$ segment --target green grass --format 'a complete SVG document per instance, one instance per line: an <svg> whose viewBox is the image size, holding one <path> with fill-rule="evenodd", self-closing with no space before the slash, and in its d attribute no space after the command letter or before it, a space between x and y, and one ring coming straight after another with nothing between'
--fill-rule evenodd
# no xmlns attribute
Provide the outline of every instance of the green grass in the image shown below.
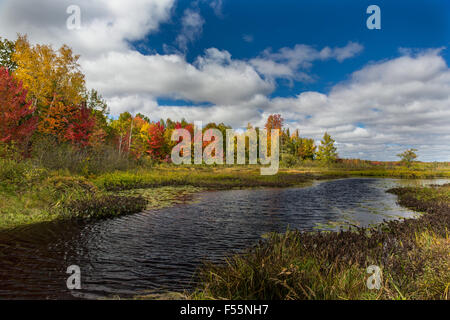
<svg viewBox="0 0 450 320"><path fill-rule="evenodd" d="M281 172L276 175L270 176L264 176L260 175L259 168L255 167L198 167L191 167L164 166L150 170L144 169L140 169L132 171L118 171L101 175L92 180L98 187L110 191L116 191L134 189L150 188L168 186L189 186L212 190L238 188L277 187L284 187L301 186L310 183L314 177L312 175L301 173L293 173Z"/></svg>
<svg viewBox="0 0 450 320"><path fill-rule="evenodd" d="M157 187L149 189L131 189L128 185L127 172L119 173L119 179L123 177L123 185L127 186L123 191L109 191L101 186L97 186L89 180L97 181L95 177L90 179L71 174L67 171L50 171L36 166L30 161L17 162L13 160L0 159L0 229L10 229L21 225L68 218L95 218L108 217L138 212L147 209L154 209L172 205L187 200L192 193L202 190L192 186L175 186ZM162 173L155 174L149 173L154 176Z"/></svg>

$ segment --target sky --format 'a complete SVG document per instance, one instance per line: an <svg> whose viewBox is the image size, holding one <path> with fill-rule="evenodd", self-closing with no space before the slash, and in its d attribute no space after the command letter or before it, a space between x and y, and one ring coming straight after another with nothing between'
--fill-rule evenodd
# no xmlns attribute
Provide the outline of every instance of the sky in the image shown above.
<svg viewBox="0 0 450 320"><path fill-rule="evenodd" d="M276 0L192 0L0 0L0 38L16 39L16 33L27 34L31 42L52 44L55 48L66 43L81 55L80 64L89 88L96 88L107 100L112 116L118 116L121 112L142 113L154 120L165 119L225 123L237 129L246 127L248 122L255 126L263 126L268 115L280 113L290 129L300 129L300 135L320 140L326 130L334 137L341 157L375 160L397 160L396 154L408 148L417 148L420 161L450 161L450 0L371 1L361 0ZM371 4L380 7L381 29L368 29L366 23L370 15L366 11ZM67 28L67 7L77 5L80 9L80 29Z"/></svg>

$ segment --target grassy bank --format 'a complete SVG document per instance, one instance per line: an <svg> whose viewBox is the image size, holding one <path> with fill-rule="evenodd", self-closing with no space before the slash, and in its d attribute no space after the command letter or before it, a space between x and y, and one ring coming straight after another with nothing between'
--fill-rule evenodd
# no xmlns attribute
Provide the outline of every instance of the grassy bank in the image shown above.
<svg viewBox="0 0 450 320"><path fill-rule="evenodd" d="M342 162L334 163L324 166L316 161L306 161L299 165L290 168L292 172L303 172L307 173L340 177L352 176L369 177L406 178L415 179L425 179L441 177L446 178L450 178L450 163L432 163L416 162L409 166L402 165L396 162L370 162L354 161L349 160Z"/></svg>
<svg viewBox="0 0 450 320"><path fill-rule="evenodd" d="M0 158L0 229L11 228L25 224L68 218L77 218L88 219L109 217L139 212L146 209L160 208L188 200L193 193L203 190L214 190L238 188L302 186L312 181L313 175L299 173L283 173L273 176L261 176L259 168L251 167L232 168L159 166L150 168L140 167L124 171L117 171L96 175L83 176L66 170L53 170L40 167L31 161L17 161Z"/></svg>
<svg viewBox="0 0 450 320"><path fill-rule="evenodd" d="M200 287L189 297L196 299L449 299L450 275L450 240L449 236L450 220L450 185L439 187L415 188L403 188L390 190L398 195L400 204L425 213L417 219L385 222L376 229L357 229L335 233L302 233L295 231L289 231L285 234L272 234L270 238L244 253L230 257L224 265L206 264L199 273ZM369 290L366 284L367 277L366 268L371 265L377 265L382 269L381 286L379 290Z"/></svg>
<svg viewBox="0 0 450 320"><path fill-rule="evenodd" d="M176 166L172 165L132 166L126 170L117 170L109 172L87 173L45 167L33 160L17 161L10 159L0 159L0 229L11 228L19 225L52 220L62 218L90 218L114 216L138 212L143 210L168 206L188 199L190 195L201 190L217 190L237 188L282 187L306 186L316 179L356 176L422 178L441 177L450 177L448 165L437 166L426 164L416 164L413 168L385 166L358 167L345 164L337 164L326 167L305 163L303 167L281 168L278 174L273 176L261 176L259 166Z"/></svg>

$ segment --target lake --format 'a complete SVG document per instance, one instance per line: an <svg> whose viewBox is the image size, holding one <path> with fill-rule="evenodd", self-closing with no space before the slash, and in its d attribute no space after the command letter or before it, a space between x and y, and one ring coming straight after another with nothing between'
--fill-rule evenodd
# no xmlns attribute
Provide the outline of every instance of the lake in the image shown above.
<svg viewBox="0 0 450 320"><path fill-rule="evenodd" d="M182 291L194 287L193 274L203 261L221 262L225 256L239 252L256 244L267 232L284 232L288 228L308 231L317 229L336 230L347 225L367 226L391 219L413 217L418 214L396 205L396 196L385 192L389 188L410 183L406 180L359 178L315 182L311 187L301 188L240 190L205 192L197 193L192 201L172 207L89 223L72 221L44 223L22 227L9 231L0 232L0 298L72 299L77 298L92 299L117 295L125 297L151 292ZM71 265L78 265L81 269L82 289L70 291L66 286L66 268Z"/></svg>

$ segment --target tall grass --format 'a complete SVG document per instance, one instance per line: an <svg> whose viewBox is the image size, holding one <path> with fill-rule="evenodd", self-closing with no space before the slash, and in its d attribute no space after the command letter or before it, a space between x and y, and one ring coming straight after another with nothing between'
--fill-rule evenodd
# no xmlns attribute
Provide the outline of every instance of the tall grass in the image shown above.
<svg viewBox="0 0 450 320"><path fill-rule="evenodd" d="M42 137L36 140L33 146L32 160L37 166L53 170L66 170L73 174L81 174L85 176L95 175L116 170L127 170L135 168L140 164L138 160L130 156L126 153L119 154L117 150L112 146L106 145L84 148L83 149L75 147L67 143L59 143L53 139L48 137Z"/></svg>

